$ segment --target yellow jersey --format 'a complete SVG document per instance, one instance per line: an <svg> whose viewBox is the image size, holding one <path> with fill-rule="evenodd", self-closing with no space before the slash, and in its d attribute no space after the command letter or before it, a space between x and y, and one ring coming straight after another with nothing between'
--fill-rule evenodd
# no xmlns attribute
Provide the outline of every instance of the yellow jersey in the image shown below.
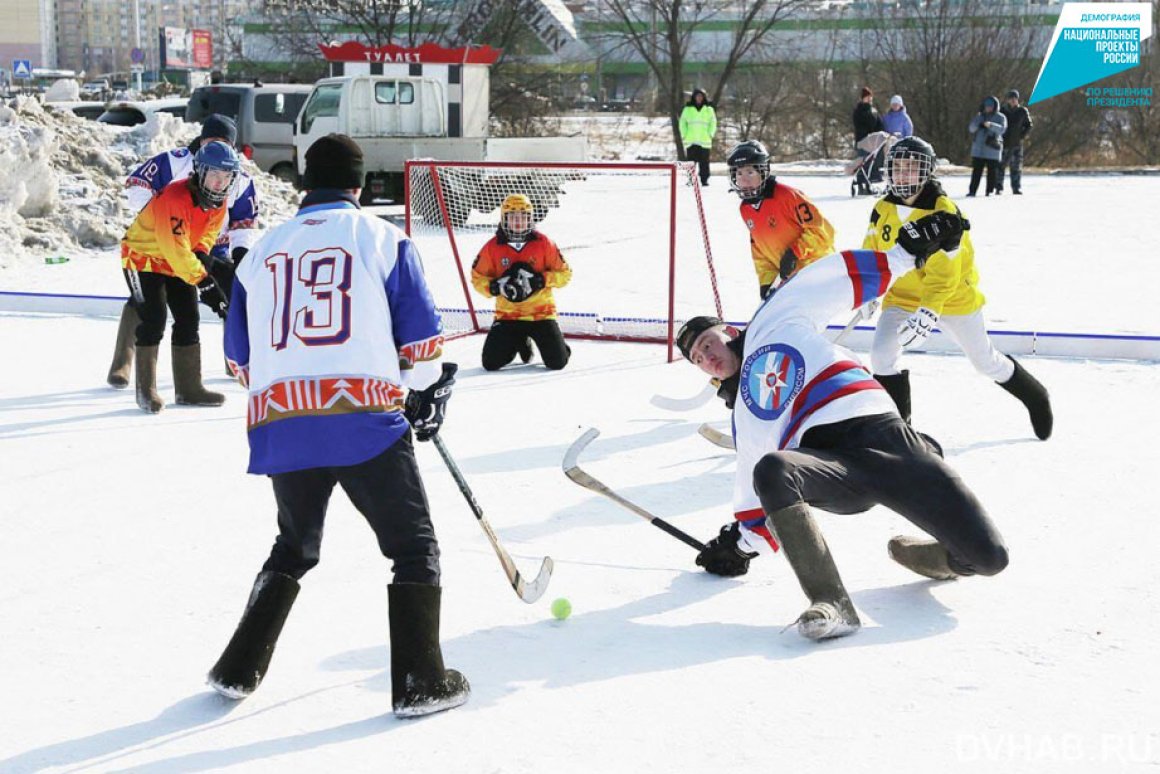
<svg viewBox="0 0 1160 774"><path fill-rule="evenodd" d="M968 315L980 309L985 304L985 296L978 290L979 279L974 260L974 252L969 231L964 231L958 251L951 255L942 250L932 254L923 268L910 271L895 281L883 300L883 307L897 307L913 313L921 305L940 315ZM903 205L891 195L875 203L862 247L869 250L886 251L894 245L901 225L937 211L943 211L962 214L958 207L944 192L936 181L931 181L920 193L913 206Z"/></svg>

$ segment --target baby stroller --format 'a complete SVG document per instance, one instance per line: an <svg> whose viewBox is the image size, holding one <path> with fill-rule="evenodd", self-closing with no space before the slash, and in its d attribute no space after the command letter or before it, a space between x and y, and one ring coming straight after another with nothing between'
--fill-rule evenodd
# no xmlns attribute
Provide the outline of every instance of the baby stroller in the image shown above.
<svg viewBox="0 0 1160 774"><path fill-rule="evenodd" d="M885 193L886 185L883 179L883 168L886 155L897 138L883 130L869 134L856 144L856 157L846 165L845 174L854 176L851 185L851 196L866 195L880 196Z"/></svg>

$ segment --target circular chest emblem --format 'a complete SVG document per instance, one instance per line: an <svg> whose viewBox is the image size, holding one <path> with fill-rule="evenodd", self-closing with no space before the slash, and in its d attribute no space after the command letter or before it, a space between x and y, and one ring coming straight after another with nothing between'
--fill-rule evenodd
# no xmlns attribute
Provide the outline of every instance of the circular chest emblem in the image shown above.
<svg viewBox="0 0 1160 774"><path fill-rule="evenodd" d="M774 344L761 347L744 361L740 374L740 395L743 402L754 415L764 420L774 420L779 418L801 389L805 380L804 358L795 348L782 344Z"/></svg>

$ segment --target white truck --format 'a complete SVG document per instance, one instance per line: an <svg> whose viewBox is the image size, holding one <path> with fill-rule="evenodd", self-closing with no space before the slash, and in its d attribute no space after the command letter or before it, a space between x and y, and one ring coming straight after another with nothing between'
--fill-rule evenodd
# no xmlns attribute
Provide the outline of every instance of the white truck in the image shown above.
<svg viewBox="0 0 1160 774"><path fill-rule="evenodd" d="M299 114L295 127L295 149L298 174L305 172L305 152L315 140L332 132L346 133L360 144L364 154L366 174L364 202L385 197L402 199L404 162L414 159L435 159L443 161L584 162L588 151L584 137L514 138L488 138L488 68L484 65L423 65L418 75L414 63L406 65L380 65L375 73L346 74L318 80ZM445 182L457 188L457 208L449 214L454 225L462 225L472 209L487 213L497 208L505 193L524 190L551 191L555 186L544 186L542 173L535 186L525 186L527 173L489 173L487 186L480 185L480 170L463 171ZM541 212L556 205L556 201L534 201ZM419 213L437 219L438 213Z"/></svg>

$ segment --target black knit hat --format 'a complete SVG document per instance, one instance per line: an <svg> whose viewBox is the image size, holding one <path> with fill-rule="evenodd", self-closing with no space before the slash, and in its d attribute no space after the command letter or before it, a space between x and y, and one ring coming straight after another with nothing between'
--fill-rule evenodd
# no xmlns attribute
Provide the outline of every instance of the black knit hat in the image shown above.
<svg viewBox="0 0 1160 774"><path fill-rule="evenodd" d="M717 325L724 324L720 318L713 316L697 316L686 321L677 334L675 342L685 358L690 360L690 352L698 337L705 331Z"/></svg>
<svg viewBox="0 0 1160 774"><path fill-rule="evenodd" d="M206 117L203 122L199 140L210 139L225 139L231 147L236 145L237 139L237 127L235 122L227 116L215 113Z"/></svg>
<svg viewBox="0 0 1160 774"><path fill-rule="evenodd" d="M354 140L345 134L332 133L315 141L307 150L305 155L306 165L303 181L303 188L310 190L328 188L342 190L360 188L364 185L364 159L362 150Z"/></svg>
<svg viewBox="0 0 1160 774"><path fill-rule="evenodd" d="M1020 99L1021 97L1020 92L1016 89L1011 89L1006 93L1006 98L1013 98Z"/></svg>

